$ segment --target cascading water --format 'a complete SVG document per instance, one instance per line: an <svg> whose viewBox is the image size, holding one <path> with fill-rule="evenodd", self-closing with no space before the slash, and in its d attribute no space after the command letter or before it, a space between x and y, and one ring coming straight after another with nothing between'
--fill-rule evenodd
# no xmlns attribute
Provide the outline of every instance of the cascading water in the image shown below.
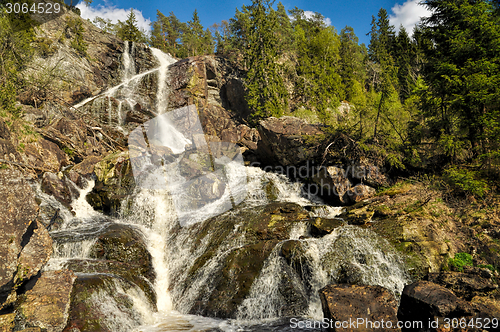
<svg viewBox="0 0 500 332"><path fill-rule="evenodd" d="M210 161L227 180L223 193L202 207L195 207L191 197L181 190L187 182L179 171L180 157L174 162L136 179L137 186L133 194L123 200L120 218L108 218L94 211L84 198L92 189L94 183L90 180L86 189L78 189L80 196L72 204L73 214L63 206L59 206L64 221L59 229L50 232L54 239L54 254L45 269L61 269L81 261L91 266L97 259L91 257L97 236L114 224L140 231L149 252L156 277L152 286L156 295L156 308L151 307L142 288L123 283L120 278L112 278L107 274L93 273L98 278L104 278L106 286L103 291L95 292L90 300L106 317L106 326L112 331L259 331L289 331L289 323L276 321L282 316L286 300L280 291L284 275L290 276L289 284L293 287L304 308L300 315L315 319L322 319L321 307L317 290L330 283L349 282L383 286L398 294L408 280L403 265L387 243L369 231L353 226L342 226L322 238L309 238L307 222L297 222L289 232L288 239L280 241L265 260L259 274L251 285L249 294L238 307L236 320L222 320L187 314L203 293L211 290L211 284L222 263L234 249L244 247L247 235L240 224L236 223L211 256L198 270L194 277L190 273L195 262L202 257L218 233L209 231L202 239L194 239L192 230L210 217L221 214L229 218L241 212L251 214L256 208L274 202L290 202L309 207L311 216L330 218L340 214L341 208L325 206L319 198L303 193L301 184L290 182L285 176L266 172L254 167L246 167L235 161L217 157ZM166 115L168 95L168 67L174 60L158 50L151 49L160 67L136 75L131 51L127 42L123 59L123 82L98 96L82 101L76 108L100 97L117 100L118 119L122 120L122 103L131 110L136 103L126 95L134 90L142 77L157 72L158 88L155 101L157 117L156 125L162 128L159 136L148 137L161 145L169 147L173 154L200 163L201 154L186 152L193 140L178 130ZM301 261L288 264L281 255L281 249L292 240L302 252ZM127 299L132 304L133 310L110 298L110 290ZM37 190L43 204L57 205L53 199ZM227 208L242 202L238 213ZM182 283L190 278L188 289ZM82 277L89 277L84 273L78 273Z"/></svg>

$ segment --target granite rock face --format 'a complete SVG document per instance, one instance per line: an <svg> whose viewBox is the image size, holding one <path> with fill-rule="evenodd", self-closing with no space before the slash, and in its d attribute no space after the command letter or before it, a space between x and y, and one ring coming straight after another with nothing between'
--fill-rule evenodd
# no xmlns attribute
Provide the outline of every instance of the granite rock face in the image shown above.
<svg viewBox="0 0 500 332"><path fill-rule="evenodd" d="M52 252L52 241L43 225L36 220L39 208L36 202L34 193L20 172L3 168L0 172L0 201L4 202L0 206L0 307L12 304L16 297L16 290L27 280L37 274L48 260Z"/></svg>
<svg viewBox="0 0 500 332"><path fill-rule="evenodd" d="M76 275L71 271L67 270L59 271L47 271L42 273L39 279L29 282L35 285L28 285L33 287L20 297L20 304L17 309L19 324L28 327L37 327L45 329L48 332L61 332L66 326L69 314L70 302L73 284L76 279Z"/></svg>

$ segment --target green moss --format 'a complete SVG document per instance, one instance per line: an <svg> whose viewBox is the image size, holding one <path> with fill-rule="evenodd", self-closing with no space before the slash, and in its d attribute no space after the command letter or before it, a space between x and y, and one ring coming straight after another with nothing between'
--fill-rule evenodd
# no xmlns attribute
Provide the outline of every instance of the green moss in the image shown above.
<svg viewBox="0 0 500 332"><path fill-rule="evenodd" d="M472 256L470 254L466 253L457 253L454 258L450 258L448 262L448 266L452 269L456 271L462 272L464 266L473 266Z"/></svg>
<svg viewBox="0 0 500 332"><path fill-rule="evenodd" d="M71 149L67 147L63 147L62 151L63 150L69 157L72 157L74 154L74 150Z"/></svg>

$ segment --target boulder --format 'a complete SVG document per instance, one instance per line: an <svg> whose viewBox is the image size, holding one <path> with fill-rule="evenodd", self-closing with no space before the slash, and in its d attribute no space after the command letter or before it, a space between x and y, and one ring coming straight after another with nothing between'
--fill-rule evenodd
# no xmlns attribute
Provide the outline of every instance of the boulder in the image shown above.
<svg viewBox="0 0 500 332"><path fill-rule="evenodd" d="M42 191L47 194L52 196L69 209L71 209L71 202L79 196L79 192L70 184L66 178L60 179L56 174L49 172L45 172L43 175L41 185Z"/></svg>
<svg viewBox="0 0 500 332"><path fill-rule="evenodd" d="M379 167L369 163L369 160L363 159L351 167L353 167L351 174L353 179L360 181L370 186L377 188L383 186L388 186L388 179L385 173L383 173Z"/></svg>
<svg viewBox="0 0 500 332"><path fill-rule="evenodd" d="M93 174L95 165L99 163L102 159L102 157L96 156L87 156L83 161L76 165L72 168L73 171L85 177L87 177Z"/></svg>
<svg viewBox="0 0 500 332"><path fill-rule="evenodd" d="M329 331L400 331L396 326L398 321L397 312L398 303L393 294L388 290L379 286L369 286L357 285L340 284L336 285L329 285L323 288L319 291L324 317L331 321ZM354 325L350 325L353 321L357 323Z"/></svg>
<svg viewBox="0 0 500 332"><path fill-rule="evenodd" d="M149 271L145 272L143 267L133 262L127 263L117 261L98 259L70 259L63 264L64 268L72 271L78 273L94 274L99 273L118 276L122 279L134 284L140 288L147 298L149 304L152 308L156 308L156 294L153 287L153 281L145 277L149 275L149 277L154 276L154 271Z"/></svg>
<svg viewBox="0 0 500 332"><path fill-rule="evenodd" d="M262 159L271 164L286 166L298 165L314 159L322 153L318 148L325 139L325 133L319 125L313 125L302 119L288 116L279 118L271 117L261 121L257 127L261 140L259 143L258 152Z"/></svg>
<svg viewBox="0 0 500 332"><path fill-rule="evenodd" d="M345 194L344 201L349 202L352 204L362 201L375 195L377 191L373 188L363 184L358 184L348 190Z"/></svg>
<svg viewBox="0 0 500 332"><path fill-rule="evenodd" d="M36 142L27 143L24 152L25 159L27 164L37 167L49 170L53 172L57 172L63 167L69 164L69 160L67 155L60 149L58 145L50 141L43 138L39 138Z"/></svg>
<svg viewBox="0 0 500 332"><path fill-rule="evenodd" d="M398 319L404 321L419 321L426 322L440 318L466 317L474 315L474 310L472 306L464 300L457 297L452 291L441 286L428 281L421 280L406 286L403 291L398 312Z"/></svg>
<svg viewBox="0 0 500 332"><path fill-rule="evenodd" d="M143 317L134 307L133 299L126 293L131 292L136 292L140 293L140 289L132 283L116 275L101 273L85 273L78 276L73 286L69 316L64 332L81 331L94 331L99 332L122 331L132 331L143 322Z"/></svg>
<svg viewBox="0 0 500 332"><path fill-rule="evenodd" d="M340 205L345 205L350 203L348 192L351 188L352 184L346 175L346 172L341 168L333 166L329 166L327 167L321 167L312 177L313 182L319 187L318 193L323 197L327 197L333 204Z"/></svg>
<svg viewBox="0 0 500 332"><path fill-rule="evenodd" d="M340 218L322 218L318 217L309 221L310 226L311 228L310 232L313 237L321 237L325 235L329 234L335 229L340 226L344 225L344 220Z"/></svg>
<svg viewBox="0 0 500 332"><path fill-rule="evenodd" d="M52 242L43 225L36 221L38 209L33 191L20 173L14 170L0 169L0 201L4 202L0 206L0 308L13 302L16 297L16 290L30 277L36 275L48 260L52 251Z"/></svg>
<svg viewBox="0 0 500 332"><path fill-rule="evenodd" d="M98 236L90 251L90 257L100 259L126 263L133 266L140 274L151 282L154 282L155 274L152 263L152 257L148 250L141 233L136 229L130 226L113 223L106 227Z"/></svg>
<svg viewBox="0 0 500 332"><path fill-rule="evenodd" d="M25 328L30 327L38 327L48 332L62 332L67 323L69 313L71 294L76 276L72 271L66 270L61 270L57 271L44 271L39 278L30 282L27 286L29 290L19 298L20 304L16 307L17 317L17 325Z"/></svg>

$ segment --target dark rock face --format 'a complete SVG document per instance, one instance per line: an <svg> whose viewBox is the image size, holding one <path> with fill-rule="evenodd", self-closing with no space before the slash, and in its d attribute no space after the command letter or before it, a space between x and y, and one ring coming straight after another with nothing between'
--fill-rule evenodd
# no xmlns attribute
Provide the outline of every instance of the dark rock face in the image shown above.
<svg viewBox="0 0 500 332"><path fill-rule="evenodd" d="M317 148L321 143L321 139L325 134L319 126L309 124L304 120L298 118L285 116L278 119L273 117L262 120L259 124L258 129L261 139L259 143L259 154L261 158L271 164L286 166L297 165L316 158L320 152Z"/></svg>
<svg viewBox="0 0 500 332"><path fill-rule="evenodd" d="M407 286L406 286L402 294L398 317L403 320L417 320L428 321L428 319L436 317L453 317L470 316L473 312L472 307L465 301L457 297L452 291L433 283L425 281L419 281Z"/></svg>
<svg viewBox="0 0 500 332"><path fill-rule="evenodd" d="M76 276L72 271L65 270L59 271L49 271L43 272L37 280L32 281L33 285L28 285L31 289L24 294L20 296L20 304L17 309L18 317L18 326L26 327L38 327L46 329L47 332L59 332L63 330L67 323L70 305L71 294Z"/></svg>
<svg viewBox="0 0 500 332"><path fill-rule="evenodd" d="M195 247L199 245L204 247L203 253L192 263L186 261L187 277L183 282L179 283L182 278L177 275L185 274L185 270L175 271L172 277L174 300L180 306L187 305L189 313L224 318L235 318L238 307L249 294L250 288L260 273L266 260L280 242L289 239L289 233L294 225L301 220L307 217L307 211L294 203L272 203L266 206L254 208L251 212L243 209L237 209L234 213L221 215L207 220L188 229L181 229L189 233L195 240ZM284 311L283 315L298 315L306 309L306 296L294 287L294 270L288 266L283 266L287 276L284 280L282 287L288 306ZM192 302L186 304L184 295L198 278L202 276L206 266L217 263L217 271L205 284L201 285L204 289ZM234 247L228 251L224 249L227 244L237 240L241 233L245 233L245 241L243 245ZM234 232L235 227L240 231Z"/></svg>
<svg viewBox="0 0 500 332"><path fill-rule="evenodd" d="M45 172L43 175L41 185L42 191L54 197L65 206L69 208L72 201L76 198L78 198L79 194L69 182L66 178L60 179L55 173Z"/></svg>
<svg viewBox="0 0 500 332"><path fill-rule="evenodd" d="M467 323L473 318L488 318L490 319L495 318L500 319L500 311L498 306L493 305L494 301L484 301L484 299L478 299L470 302L458 297L450 290L444 287L428 281L421 280L406 286L403 292L398 312L398 319L406 321L421 321L425 323L430 321L437 322L437 326L433 326L428 330L433 331L442 331L446 326L446 319L454 319L452 318L464 319ZM470 328L469 331L479 331L482 329ZM410 331L410 329L402 329L405 330Z"/></svg>
<svg viewBox="0 0 500 332"><path fill-rule="evenodd" d="M88 202L97 210L101 211L108 214L116 215L120 209L122 199L127 195L131 194L135 184L134 178L128 152L115 152L105 157L98 163L94 167L94 172L97 178L95 186L93 190L87 197ZM87 166L86 171L91 170Z"/></svg>
<svg viewBox="0 0 500 332"><path fill-rule="evenodd" d="M476 296L485 296L492 291L497 289L498 285L493 282L489 270L485 269L487 271L472 271L467 273L455 272L450 272L430 273L427 277L428 281L441 285L453 291L458 296L468 301L472 300Z"/></svg>
<svg viewBox="0 0 500 332"><path fill-rule="evenodd" d="M96 273L94 274L81 274L75 281L71 295L71 304L69 312L69 316L67 324L63 331L67 332L76 331L94 331L98 332L121 331L131 331L142 322L142 317L132 309L133 305L132 301L123 293L135 286L121 277L112 274Z"/></svg>
<svg viewBox="0 0 500 332"><path fill-rule="evenodd" d="M400 331L400 329L395 328L398 320L397 314L397 302L392 293L383 287L377 286L367 286L340 284L338 285L328 285L319 291L324 317L334 322L333 327L327 331ZM354 321L358 319L364 319L363 324L357 325L353 328L347 324L343 327L335 328L335 321L340 323ZM373 323L377 322L380 324L383 320L386 325L369 325L368 321Z"/></svg>
<svg viewBox="0 0 500 332"><path fill-rule="evenodd" d="M0 308L13 302L16 297L15 291L22 283L38 273L43 266L48 260L52 252L52 241L43 225L35 220L38 212L38 208L33 191L19 172L11 170L0 170L0 201L4 202L0 206Z"/></svg>
<svg viewBox="0 0 500 332"><path fill-rule="evenodd" d="M133 228L128 226L117 224L112 224L98 237L96 242L91 249L91 257L100 259L125 263L132 266L143 276L152 282L154 281L155 275L152 264L152 259L141 234Z"/></svg>
<svg viewBox="0 0 500 332"><path fill-rule="evenodd" d="M323 195L328 197L332 200L334 204L345 205L348 203L349 196L347 194L351 187L351 183L345 174L344 170L338 167L330 166L321 168L317 173L313 175L312 179L315 184L321 187L321 191Z"/></svg>

